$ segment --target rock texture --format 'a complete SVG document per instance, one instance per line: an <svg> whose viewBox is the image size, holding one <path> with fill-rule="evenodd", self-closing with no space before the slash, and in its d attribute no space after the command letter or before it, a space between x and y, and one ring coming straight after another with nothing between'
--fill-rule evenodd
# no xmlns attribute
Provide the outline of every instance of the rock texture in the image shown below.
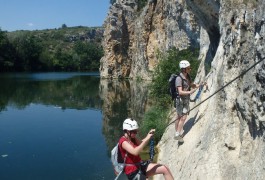
<svg viewBox="0 0 265 180"><path fill-rule="evenodd" d="M200 54L201 64L197 76L197 81L205 80L207 65L212 66L206 80L210 89L202 94L200 101L190 105L194 106L202 101L201 105L192 110L184 127L184 144L180 145L173 139L174 131L174 124L168 127L159 145L160 151L158 161L168 165L176 179L265 179L265 139L264 135L265 119L265 53L264 49L265 23L265 2L261 0L195 0L157 0L149 1L143 10L138 13L136 0L118 0L111 8L105 23L105 38L104 42L105 54L101 61L101 77L111 77L152 78L151 73L157 61L156 51L164 51L174 46L179 49L183 49L189 46L200 47ZM237 79L206 101L203 101L238 76ZM257 62L259 63L245 73L245 70ZM172 122L176 114L172 108ZM163 179L160 175L154 179Z"/></svg>
<svg viewBox="0 0 265 180"><path fill-rule="evenodd" d="M166 1L160 0L150 0L144 8L140 11L136 10L138 9L137 0L117 0L110 9L104 24L105 28L103 45L105 53L104 57L101 60L100 72L102 78L118 78L127 77L136 79L139 78L151 80L152 78L152 72L158 61L156 56L159 50L163 52L172 47L176 47L180 49L184 49L190 46L193 47L199 47L200 26L196 23L194 14L187 10L186 4L184 4L180 1L170 0Z"/></svg>
<svg viewBox="0 0 265 180"><path fill-rule="evenodd" d="M210 99L192 111L184 127L185 143L179 146L172 138L175 131L173 125L169 127L159 145L161 151L159 155L159 161L168 165L173 172L175 179L265 179L265 150L264 127L265 116L264 113L265 108L264 103L264 78L265 68L264 61L262 61L246 73ZM219 19L214 26L219 28L220 39L211 66L211 73L207 80L210 91L203 94L200 101L202 101L218 90L243 72L257 62L265 58L264 49L264 6L264 2L259 1L259 5L254 8L252 4L247 4L224 1L220 5L220 10ZM207 25L203 25L210 37L211 36ZM164 179L158 176L154 179ZM198 6L195 4L190 4L190 6ZM197 77L204 76L199 73ZM215 43L209 43L215 47Z"/></svg>

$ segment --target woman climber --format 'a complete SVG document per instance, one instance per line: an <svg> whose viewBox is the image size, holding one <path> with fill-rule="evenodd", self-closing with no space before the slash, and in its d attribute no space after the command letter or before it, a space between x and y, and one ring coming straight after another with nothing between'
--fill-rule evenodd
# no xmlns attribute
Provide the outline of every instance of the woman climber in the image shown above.
<svg viewBox="0 0 265 180"><path fill-rule="evenodd" d="M129 180L144 180L148 177L150 177L157 174L163 174L165 180L172 180L174 179L169 169L164 165L159 164L150 162L151 161L142 161L142 160L139 154L148 143L151 137L154 135L155 129L151 129L145 138L141 140L136 137L138 130L138 125L136 121L134 119L128 118L129 119L125 119L123 123L123 127L124 135L120 138L119 142L119 146L122 156L122 158L126 160L125 161L126 167L125 165L124 171L127 176Z"/></svg>

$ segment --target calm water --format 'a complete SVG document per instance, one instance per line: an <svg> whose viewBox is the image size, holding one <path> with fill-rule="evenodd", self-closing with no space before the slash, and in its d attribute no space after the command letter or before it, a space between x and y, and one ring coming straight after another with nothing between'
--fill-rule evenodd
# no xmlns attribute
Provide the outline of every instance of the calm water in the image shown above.
<svg viewBox="0 0 265 180"><path fill-rule="evenodd" d="M114 104L115 114L109 113L104 108L108 100L103 97L99 92L100 80L97 73L37 73L33 74L4 74L0 75L1 84L0 93L0 180L39 180L89 180L114 179L113 169L110 162L109 151L117 139L112 139L119 136L121 132L114 128L120 128L121 123L123 118L131 114L124 109L118 107L124 107L123 103L126 103L126 99ZM107 86L106 92L110 92L108 88L113 87L113 83L107 82ZM117 136L113 137L109 132L113 133ZM101 93L105 90L101 87ZM117 117L121 112L122 116ZM131 98L127 96L123 98Z"/></svg>

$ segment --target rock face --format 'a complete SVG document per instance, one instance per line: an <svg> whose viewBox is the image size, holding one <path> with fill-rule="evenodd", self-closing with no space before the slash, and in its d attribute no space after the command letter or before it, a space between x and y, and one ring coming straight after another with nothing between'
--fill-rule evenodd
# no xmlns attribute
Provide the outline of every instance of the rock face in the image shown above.
<svg viewBox="0 0 265 180"><path fill-rule="evenodd" d="M158 161L168 165L176 179L265 179L265 140L264 136L265 124L265 52L264 48L265 26L265 1L261 0L253 1L225 0L221 1L217 0L166 0L149 1L142 11L138 12L136 1L130 0L118 1L111 8L105 23L105 38L104 42L105 54L101 61L101 77L111 77L152 78L151 73L157 61L156 50L164 51L174 46L179 49L183 49L189 46L200 47L200 55L201 63L196 80L200 81L205 79L206 66L210 64L211 68L206 80L210 89L202 94L199 101L190 105L194 105L203 102L190 113L184 128L184 144L180 145L173 139L174 131L174 124L168 127L159 145L160 151ZM205 102L203 100L215 93L219 92ZM176 114L172 108L172 122ZM154 179L163 179L160 175ZM252 67L257 61L259 63ZM225 86L223 90L219 89Z"/></svg>
<svg viewBox="0 0 265 180"><path fill-rule="evenodd" d="M137 0L118 0L111 7L107 18L104 24L105 28L103 46L105 53L104 57L101 60L100 72L102 78L116 78L123 77L148 79L152 79L151 73L158 61L156 56L159 50L163 52L171 47L175 47L181 49L185 49L190 46L199 48L200 27L198 25L195 20L194 14L187 10L186 5L181 2L172 0L164 1L154 0L148 1L147 5L140 12L138 9Z"/></svg>

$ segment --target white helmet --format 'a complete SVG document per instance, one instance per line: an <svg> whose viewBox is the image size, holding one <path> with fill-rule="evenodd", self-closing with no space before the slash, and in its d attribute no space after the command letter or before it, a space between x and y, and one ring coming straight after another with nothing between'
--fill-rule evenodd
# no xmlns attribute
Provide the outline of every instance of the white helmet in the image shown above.
<svg viewBox="0 0 265 180"><path fill-rule="evenodd" d="M180 69L189 67L190 65L190 64L187 60L184 60L180 61L179 65Z"/></svg>
<svg viewBox="0 0 265 180"><path fill-rule="evenodd" d="M123 125L123 130L128 130L129 131L138 129L139 127L137 123L134 119L130 118L128 118L124 120Z"/></svg>

